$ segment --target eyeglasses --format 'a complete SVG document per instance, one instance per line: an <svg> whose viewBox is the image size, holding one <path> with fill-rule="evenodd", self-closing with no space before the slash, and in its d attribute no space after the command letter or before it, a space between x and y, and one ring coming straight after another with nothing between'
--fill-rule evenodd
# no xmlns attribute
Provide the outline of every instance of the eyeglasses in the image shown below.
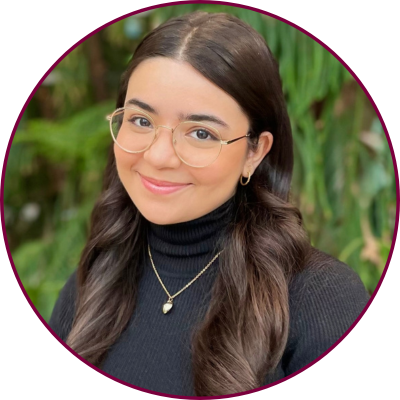
<svg viewBox="0 0 400 400"><path fill-rule="evenodd" d="M226 141L221 139L219 131L214 127L204 123L192 121L184 121L178 124L174 129L163 125L155 125L154 121L148 114L141 110L131 107L123 107L116 110L106 118L109 120L111 134L114 141L121 149L129 153L140 153L146 151L154 143L158 136L158 128L162 127L171 130L173 134L172 139L174 149L177 155L182 162L190 166L198 168L205 167L214 162L218 157L221 151L223 145L228 145L246 137L250 137L250 132L245 135L238 138Z"/></svg>

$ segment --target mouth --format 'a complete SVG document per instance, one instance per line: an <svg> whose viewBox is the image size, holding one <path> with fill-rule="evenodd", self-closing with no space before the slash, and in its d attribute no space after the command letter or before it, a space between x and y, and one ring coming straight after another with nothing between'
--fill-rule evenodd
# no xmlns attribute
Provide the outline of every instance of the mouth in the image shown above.
<svg viewBox="0 0 400 400"><path fill-rule="evenodd" d="M192 185L190 182L189 184L183 183L185 184L175 182L163 181L157 180L143 175L139 173L140 178L142 183L145 188L151 192L155 194L168 194L182 190Z"/></svg>

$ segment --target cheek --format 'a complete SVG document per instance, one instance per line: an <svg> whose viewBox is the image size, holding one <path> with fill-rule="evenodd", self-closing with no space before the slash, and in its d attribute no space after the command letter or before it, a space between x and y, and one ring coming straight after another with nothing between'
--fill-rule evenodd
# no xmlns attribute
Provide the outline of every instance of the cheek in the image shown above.
<svg viewBox="0 0 400 400"><path fill-rule="evenodd" d="M218 187L221 189L226 188L230 190L238 183L243 166L242 157L242 151L226 151L221 153L218 159L214 163L207 167L198 169L194 175L196 176L198 184L205 188ZM225 149L228 150L234 150L232 149Z"/></svg>
<svg viewBox="0 0 400 400"><path fill-rule="evenodd" d="M114 144L114 152L118 174L122 177L125 174L130 172L134 168L138 161L141 157L141 154L131 154L124 151Z"/></svg>

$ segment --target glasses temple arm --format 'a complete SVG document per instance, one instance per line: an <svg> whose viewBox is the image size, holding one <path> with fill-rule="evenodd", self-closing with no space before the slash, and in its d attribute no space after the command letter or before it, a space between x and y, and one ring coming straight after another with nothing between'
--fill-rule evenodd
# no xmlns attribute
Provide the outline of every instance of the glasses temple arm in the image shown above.
<svg viewBox="0 0 400 400"><path fill-rule="evenodd" d="M244 136L234 139L226 141L221 141L221 144L227 145L237 141L243 138L251 136L250 135L250 133L249 133Z"/></svg>

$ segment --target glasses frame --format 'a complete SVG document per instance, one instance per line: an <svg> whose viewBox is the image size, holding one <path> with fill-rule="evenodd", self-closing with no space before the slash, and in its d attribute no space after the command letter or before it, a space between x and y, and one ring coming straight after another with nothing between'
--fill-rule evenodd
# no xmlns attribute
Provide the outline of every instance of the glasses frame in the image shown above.
<svg viewBox="0 0 400 400"><path fill-rule="evenodd" d="M168 129L172 130L172 143L176 154L179 159L185 164L192 167L197 168L203 168L208 166L215 162L218 158L221 152L223 145L228 145L233 143L243 138L250 136L250 130L246 135L233 139L229 140L225 140L221 139L221 135L218 129L208 124L201 122L201 124L209 128L213 131L217 132L221 146L217 156L211 163L203 166L195 166L190 164L181 158L177 151L175 147L176 140L174 138L174 133L177 127L183 124L188 123L200 123L197 121L183 121L179 123L173 128L163 125L155 125L154 120L148 113L138 108L134 107L120 107L115 110L105 118L109 121L109 124L111 135L115 144L123 150L128 153L133 154L141 153L147 151L153 144L157 139L159 135L158 128L162 127ZM120 111L127 109L137 111L147 117L154 127L155 131L154 137L152 141L145 149L137 151L133 151L126 149L120 145L114 135L112 128L112 121L114 114Z"/></svg>

